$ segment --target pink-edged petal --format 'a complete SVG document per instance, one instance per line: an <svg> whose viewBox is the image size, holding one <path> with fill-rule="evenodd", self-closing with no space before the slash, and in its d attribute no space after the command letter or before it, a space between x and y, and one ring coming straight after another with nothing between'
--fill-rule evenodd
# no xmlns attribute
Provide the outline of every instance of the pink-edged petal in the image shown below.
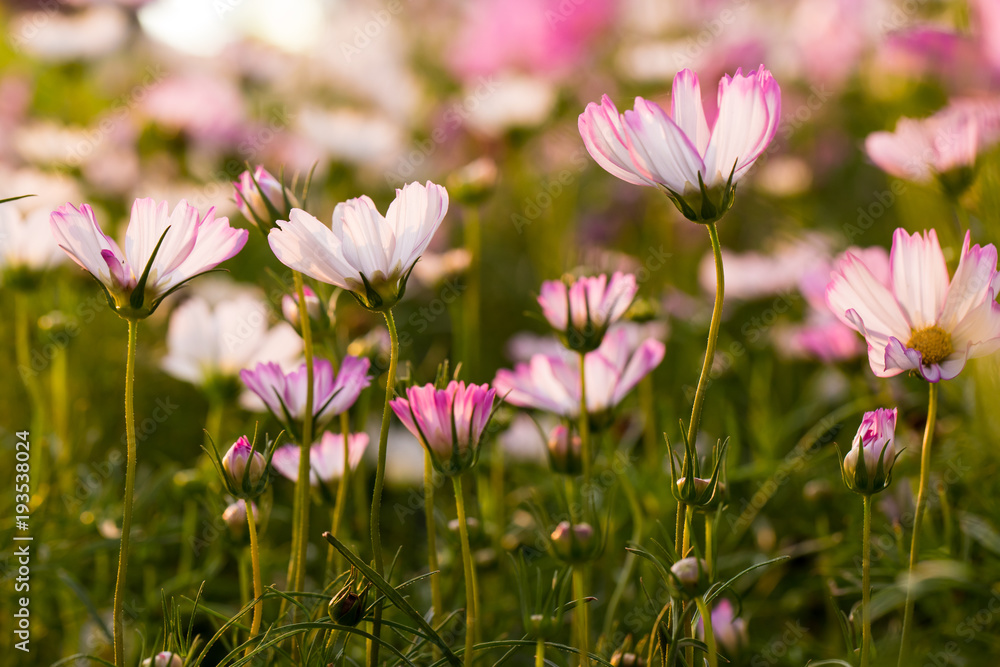
<svg viewBox="0 0 1000 667"><path fill-rule="evenodd" d="M405 185L402 189L398 189L396 198L390 205L385 218L395 237L395 248L389 262L390 267L399 263L404 269L412 265L424 252L447 213L449 202L447 189L429 181L425 184L414 182Z"/></svg>
<svg viewBox="0 0 1000 667"><path fill-rule="evenodd" d="M947 293L946 299L937 324L947 331L954 331L959 328L968 315L986 301L996 297L992 289L992 283L997 279L997 264L998 258L996 246L990 244L980 248L979 244L970 247L971 235L967 232L963 245L960 262Z"/></svg>
<svg viewBox="0 0 1000 667"><path fill-rule="evenodd" d="M544 316L552 328L558 331L565 331L568 325L568 301L567 288L563 280L543 281L537 300L542 310Z"/></svg>
<svg viewBox="0 0 1000 667"><path fill-rule="evenodd" d="M719 112L705 155L705 184L725 183L734 168L733 182L737 181L755 161L774 137L780 117L780 90L770 73L762 67L744 77L739 69L733 77L726 76L720 81L718 96Z"/></svg>
<svg viewBox="0 0 1000 667"><path fill-rule="evenodd" d="M613 402L616 406L635 386L640 380L654 370L662 361L665 355L665 346L661 341L649 339L642 343L632 356L618 380L613 398Z"/></svg>
<svg viewBox="0 0 1000 667"><path fill-rule="evenodd" d="M827 288L827 302L834 314L846 324L856 326L854 322L847 316L847 311L852 310L863 320L869 332L874 332L885 337L892 335L908 338L911 331L908 321L892 293L861 261L850 252L846 252L836 264L831 281Z"/></svg>
<svg viewBox="0 0 1000 667"><path fill-rule="evenodd" d="M583 113L579 116L578 127L586 149L599 165L614 176L631 184L649 186L656 184L639 174L631 158L621 116L614 104L607 95L603 95L601 104L589 103Z"/></svg>
<svg viewBox="0 0 1000 667"><path fill-rule="evenodd" d="M703 107L699 80L697 74L688 69L684 69L675 75L672 86L671 99L671 117L680 129L691 141L700 155L704 156L710 139L710 134Z"/></svg>
<svg viewBox="0 0 1000 667"><path fill-rule="evenodd" d="M629 153L632 161L640 175L650 181L662 184L681 195L690 187L698 188L698 173L705 173L705 163L692 142L663 109L655 104L637 96L634 111L625 111L623 119Z"/></svg>
<svg viewBox="0 0 1000 667"><path fill-rule="evenodd" d="M922 354L914 349L908 348L895 337L890 335L885 348L884 363L886 374L880 377L890 377L908 370L920 370L926 379L933 382L938 380L928 377L928 373L933 377L939 373L934 369L937 365L924 366L922 362Z"/></svg>
<svg viewBox="0 0 1000 667"><path fill-rule="evenodd" d="M854 309L849 309L845 314L845 324L862 334L867 344L868 354L870 365L874 374L879 377L889 377L899 374L900 370L887 370L885 364L886 347L890 337L886 334L869 330L860 316Z"/></svg>
<svg viewBox="0 0 1000 667"><path fill-rule="evenodd" d="M313 216L299 209L293 209L289 216L289 221L279 221L278 226L271 230L268 236L268 242L277 259L288 267L306 274L315 279L346 289L351 289L346 280L357 280L357 274L345 260L342 253L341 242L336 233L324 225Z"/></svg>
<svg viewBox="0 0 1000 667"><path fill-rule="evenodd" d="M936 324L948 293L949 281L946 263L934 229L922 235L918 233L911 235L899 227L894 234L890 260L892 279L892 291L911 329L922 329Z"/></svg>
<svg viewBox="0 0 1000 667"><path fill-rule="evenodd" d="M379 212L370 198L365 195L347 201L335 208L335 225L338 214L342 217L343 225L341 230L343 244L341 248L345 261L349 264L355 275L362 274L371 279L379 273L386 279L395 269L402 270L401 262L397 265L390 265L390 259L395 255L396 239L390 226Z"/></svg>
<svg viewBox="0 0 1000 667"><path fill-rule="evenodd" d="M104 251L110 251L121 266L125 261L125 256L113 239L104 233L97 221L93 210L87 203L78 208L69 203L54 210L50 217L50 228L59 246L80 266L89 272L109 288L118 287L113 279L114 273L110 271L108 261L104 255Z"/></svg>
<svg viewBox="0 0 1000 667"><path fill-rule="evenodd" d="M891 175L917 182L928 182L934 177L929 161L933 154L933 146L921 123L911 119L903 118L898 121L895 132L880 131L870 134L865 140L865 150L871 160L880 168Z"/></svg>
<svg viewBox="0 0 1000 667"><path fill-rule="evenodd" d="M170 275L163 288L168 289L195 276L210 270L239 253L248 241L248 230L230 227L227 217L215 218L213 209L208 212L198 228L195 246L185 259Z"/></svg>

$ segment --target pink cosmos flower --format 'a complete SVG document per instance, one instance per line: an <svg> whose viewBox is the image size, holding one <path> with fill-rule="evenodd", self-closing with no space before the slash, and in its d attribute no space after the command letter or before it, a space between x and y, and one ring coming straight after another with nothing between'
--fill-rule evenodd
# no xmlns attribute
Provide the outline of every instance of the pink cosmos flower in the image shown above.
<svg viewBox="0 0 1000 667"><path fill-rule="evenodd" d="M266 471L267 462L260 451L255 451L246 436L241 436L230 448L222 458L222 464L231 486L240 487L244 485L244 479L249 487L256 487Z"/></svg>
<svg viewBox="0 0 1000 667"><path fill-rule="evenodd" d="M427 247L447 212L448 194L444 187L427 181L426 185L411 183L396 191L397 195L383 218L370 198L363 196L337 205L334 211L332 229L301 209L293 209L287 221L279 221L269 234L269 243L276 257L287 266L321 281L351 291L361 304L373 310L383 310L391 307L402 297L409 274L417 260Z"/></svg>
<svg viewBox="0 0 1000 667"><path fill-rule="evenodd" d="M844 458L842 471L845 484L856 492L868 495L884 490L890 483L892 468L896 458L894 439L897 416L897 408L889 409L880 408L871 412L866 412L852 444L852 448Z"/></svg>
<svg viewBox="0 0 1000 667"><path fill-rule="evenodd" d="M780 117L780 89L768 70L762 67L744 76L739 69L733 77L725 75L719 83L718 98L718 117L710 128L702 103L699 80L695 73L685 68L674 77L669 113L656 104L638 97L633 110L620 114L610 98L604 96L600 105L590 103L579 118L579 130L589 153L609 173L632 184L664 187L675 197L701 192L701 181L707 189L726 186L731 176L733 185L746 173L774 137ZM719 207L727 208L724 197Z"/></svg>
<svg viewBox="0 0 1000 667"><path fill-rule="evenodd" d="M59 247L49 232L49 214L43 209L38 209L25 213L16 206L13 201L0 206L0 271L5 277L5 284L17 286L22 282L34 284L32 277L66 259L66 255Z"/></svg>
<svg viewBox="0 0 1000 667"><path fill-rule="evenodd" d="M50 219L52 232L61 247L74 261L93 275L103 286L111 306L125 319L141 319L151 314L163 298L193 278L214 268L240 251L247 241L248 231L230 227L228 218L215 218L213 207L203 216L183 199L169 214L166 202L157 203L147 198L134 201L125 238L125 252L101 229L90 206L84 203L80 208L67 204L54 211Z"/></svg>
<svg viewBox="0 0 1000 667"><path fill-rule="evenodd" d="M968 359L983 356L1000 349L1000 305L996 301L1000 280L997 270L997 251L994 245L970 246L970 234L966 234L958 268L950 282L944 257L934 230L910 236L904 229L896 229L890 254L891 276L882 281L861 259L849 252L838 262L826 292L827 303L839 319L866 337L872 371L879 377L891 377L908 370L917 370L928 382L952 379L962 371Z"/></svg>
<svg viewBox="0 0 1000 667"><path fill-rule="evenodd" d="M473 466L478 458L483 433L492 415L497 391L487 384L477 385L452 380L444 389L438 389L432 384L407 388L405 397L398 397L391 402L392 409L406 427L421 443L430 455L435 468L445 475L456 475Z"/></svg>
<svg viewBox="0 0 1000 667"><path fill-rule="evenodd" d="M320 440L310 447L310 484L315 486L322 482L328 484L343 477L344 439L342 435L325 431ZM275 450L271 463L279 473L293 482L297 481L301 448L297 445L289 444ZM349 435L347 444L349 465L352 471L357 468L369 443L369 436L365 433L354 433Z"/></svg>
<svg viewBox="0 0 1000 667"><path fill-rule="evenodd" d="M930 182L937 176L945 186L961 186L960 192L971 182L971 173L953 184L945 180L952 172L973 167L978 153L995 144L1000 138L1000 102L993 100L977 100L968 99L956 101L930 117L923 119L900 118L894 132L875 132L868 136L865 144L868 155L876 165L893 176L919 182Z"/></svg>
<svg viewBox="0 0 1000 667"><path fill-rule="evenodd" d="M254 369L244 369L240 374L243 381L265 404L270 411L297 437L299 432L295 426L304 419L307 388L307 369L304 363L296 370L286 375L277 363L259 363ZM371 381L368 372L371 361L346 355L335 377L330 361L323 359L314 359L314 383L313 413L318 429L331 418L350 408Z"/></svg>
<svg viewBox="0 0 1000 667"><path fill-rule="evenodd" d="M585 368L587 384L587 410L592 415L603 416L620 403L639 381L659 365L665 355L665 345L658 340L646 339L633 348L629 344L629 333L623 328L615 328L606 335L603 343L598 349L585 355ZM497 374L493 384L509 403L516 406L547 411L565 418L577 418L580 408L580 389L579 360L570 357L536 354L526 363L518 363L513 370L501 369Z"/></svg>
<svg viewBox="0 0 1000 667"><path fill-rule="evenodd" d="M630 306L638 288L634 275L617 272L609 278L605 275L578 278L571 286L561 280L547 281L542 284L538 301L547 320L552 327L563 339L567 347L574 350L591 351L599 346L608 327L619 319Z"/></svg>
<svg viewBox="0 0 1000 667"><path fill-rule="evenodd" d="M715 603L711 613L713 631L716 639L722 649L730 656L738 654L741 649L749 645L748 631L746 621L735 616L735 610L731 602L724 598ZM704 626L700 617L697 623L698 638L704 638Z"/></svg>

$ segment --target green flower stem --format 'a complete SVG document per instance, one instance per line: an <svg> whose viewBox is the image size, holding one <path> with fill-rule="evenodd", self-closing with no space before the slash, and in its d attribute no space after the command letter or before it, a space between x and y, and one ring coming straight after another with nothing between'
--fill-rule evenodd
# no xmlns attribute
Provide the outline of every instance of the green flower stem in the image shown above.
<svg viewBox="0 0 1000 667"><path fill-rule="evenodd" d="M685 505L686 510L685 515L683 541L681 556L683 559L691 547L691 541L693 530L694 505Z"/></svg>
<svg viewBox="0 0 1000 667"><path fill-rule="evenodd" d="M462 357L466 371L466 376L475 380L478 369L479 353L479 329L481 312L480 305L481 267L482 249L480 216L478 206L468 206L464 208L465 216L465 245L469 253L470 261L467 276L467 289L463 296Z"/></svg>
<svg viewBox="0 0 1000 667"><path fill-rule="evenodd" d="M460 475L454 475L452 479L454 488L463 562L466 593L466 627L465 648L463 656L465 667L471 667L473 660L476 619L475 578L475 571L470 546L464 497Z"/></svg>
<svg viewBox="0 0 1000 667"><path fill-rule="evenodd" d="M389 368L387 374L385 398L380 432L378 456L374 489L372 498L370 524L372 550L375 562L375 569L380 575L384 575L384 562L381 543L380 524L381 503L384 483L386 463L386 453L391 410L390 402L393 397L399 351L398 336L391 309L384 312L391 343ZM380 644L376 641L368 640L367 667L377 667ZM375 607L371 633L376 639L380 637L382 610L382 606L379 602Z"/></svg>
<svg viewBox="0 0 1000 667"><path fill-rule="evenodd" d="M591 447L589 429L589 417L586 398L585 353L580 351L579 355L580 371L580 393L579 430L581 441L581 453L583 473L582 501L589 491L592 464L591 459Z"/></svg>
<svg viewBox="0 0 1000 667"><path fill-rule="evenodd" d="M710 610L708 606L701 597L696 597L695 602L703 622L705 642L708 650L708 659L709 667L718 667L718 660L716 642L713 629Z"/></svg>
<svg viewBox="0 0 1000 667"><path fill-rule="evenodd" d="M713 251L716 273L716 294L708 338L705 357L695 394L690 421L687 434L687 442L693 446L697 439L704 402L709 382L709 378L714 359L721 319L724 296L724 274L721 244L719 240L716 223L712 222L707 224Z"/></svg>
<svg viewBox="0 0 1000 667"><path fill-rule="evenodd" d="M931 449L937 414L939 388L937 383L929 383L929 395L928 410L922 449L919 488L915 509L909 561L907 589L903 625L898 663L899 667L909 667L908 655L914 605L913 588L913 577L919 554L919 537L925 509L931 459Z"/></svg>
<svg viewBox="0 0 1000 667"><path fill-rule="evenodd" d="M434 497L433 466L430 454L425 449L424 456L424 498L425 518L427 537L428 559L429 572L435 572L439 569L436 542L436 525L434 511ZM430 578L433 615L433 623L438 624L444 617L444 612L440 574L434 574ZM438 648L435 648L435 655L440 652Z"/></svg>
<svg viewBox="0 0 1000 667"><path fill-rule="evenodd" d="M589 667L590 663L589 652L589 622L587 605L584 599L584 565L578 567L574 566L572 575L574 594L577 604L575 617L578 623L577 631L580 653L580 659L579 666L584 667Z"/></svg>
<svg viewBox="0 0 1000 667"><path fill-rule="evenodd" d="M298 302L307 376L306 398L300 449L299 465L295 492L294 511L297 518L297 527L293 536L293 547L289 565L289 573L290 591L301 591L304 587L309 529L310 491L310 463L309 450L313 441L314 369L314 354L311 328L304 290L303 275L295 270L293 277Z"/></svg>
<svg viewBox="0 0 1000 667"><path fill-rule="evenodd" d="M871 563L870 552L871 530L871 495L863 495L864 506L863 531L863 572L862 595L862 612L863 616L862 635L862 644L861 667L868 667L869 663L872 638L871 631L870 586L870 573Z"/></svg>
<svg viewBox="0 0 1000 667"><path fill-rule="evenodd" d="M126 473L123 520L121 532L121 539L113 608L113 631L115 656L115 666L125 667L123 625L123 610L131 525L136 463L136 439L134 417L134 381L138 320L128 320L128 339L125 392L125 411L127 444Z"/></svg>
<svg viewBox="0 0 1000 667"><path fill-rule="evenodd" d="M682 545L682 541L684 534L684 520L686 503L678 501L675 520L675 534L674 549L680 549ZM683 550L678 553L680 558L684 557Z"/></svg>
<svg viewBox="0 0 1000 667"><path fill-rule="evenodd" d="M251 560L252 564L254 595L255 602L250 633L251 639L259 633L263 608L263 590L259 556L259 547L251 501L245 501L249 530ZM245 657L250 655L253 646L248 645L244 654Z"/></svg>
<svg viewBox="0 0 1000 667"><path fill-rule="evenodd" d="M351 473L349 452L348 447L350 431L350 422L348 412L346 411L340 414L340 427L344 440L343 463L343 471L338 486L332 518L331 534L339 538L339 532L346 509L347 499L347 491L349 486ZM334 574L342 569L342 557L337 550L330 544L328 554L328 570Z"/></svg>
<svg viewBox="0 0 1000 667"><path fill-rule="evenodd" d="M31 353L30 349L31 329L30 304L27 294L19 290L13 290L15 311L15 349L18 371L27 390L31 417L31 438L37 445L31 448L32 458L32 479L35 483L34 499L39 506L47 491L46 467L45 454L46 448L42 441L46 441L44 413L46 407L38 374L31 366Z"/></svg>
<svg viewBox="0 0 1000 667"><path fill-rule="evenodd" d="M543 638L539 637L536 642L535 661L535 667L545 667L545 642Z"/></svg>
<svg viewBox="0 0 1000 667"><path fill-rule="evenodd" d="M709 512L705 514L705 559L708 571L710 581L714 581L715 572L714 561L714 554L715 550L714 539L714 513Z"/></svg>

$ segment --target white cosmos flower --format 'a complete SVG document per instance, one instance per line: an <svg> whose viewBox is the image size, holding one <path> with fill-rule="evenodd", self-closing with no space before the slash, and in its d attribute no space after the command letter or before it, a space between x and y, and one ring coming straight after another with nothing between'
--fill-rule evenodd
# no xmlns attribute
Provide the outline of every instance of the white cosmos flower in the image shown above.
<svg viewBox="0 0 1000 667"><path fill-rule="evenodd" d="M958 267L951 281L935 230L911 235L903 229L896 229L890 256L891 275L887 281L880 280L861 259L849 252L838 262L827 290L827 302L838 318L866 337L872 371L879 377L891 377L908 370L916 370L929 382L952 379L962 371L968 359L987 355L1000 349L1000 305L996 301L1000 280L997 270L997 251L994 245L970 246L970 233L966 235Z"/></svg>
<svg viewBox="0 0 1000 667"><path fill-rule="evenodd" d="M332 229L301 209L292 209L288 221L279 221L269 235L269 243L276 257L285 265L321 281L350 291L366 307L377 311L391 308L403 294L408 276L416 261L425 250L447 212L448 194L444 187L427 181L426 185L411 183L396 191L397 195L383 218L370 198L364 196L338 204L333 212Z"/></svg>

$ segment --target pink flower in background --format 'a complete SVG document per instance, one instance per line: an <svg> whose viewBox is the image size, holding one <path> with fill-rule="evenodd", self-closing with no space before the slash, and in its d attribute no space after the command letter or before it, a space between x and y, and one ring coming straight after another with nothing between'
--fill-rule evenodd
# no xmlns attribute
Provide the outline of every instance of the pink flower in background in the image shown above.
<svg viewBox="0 0 1000 667"><path fill-rule="evenodd" d="M248 220L252 222L257 222L259 218L271 218L269 205L282 214L286 212L287 208L285 200L286 192L282 184L262 166L257 166L252 174L248 171L242 172L237 181L233 182L235 202L241 214Z"/></svg>
<svg viewBox="0 0 1000 667"><path fill-rule="evenodd" d="M669 114L656 104L638 97L633 110L620 114L610 98L604 96L600 105L591 102L579 118L579 130L589 153L609 173L632 184L664 187L680 195L699 191L699 178L710 188L725 185L731 174L734 184L742 177L764 151L775 135L780 117L780 89L768 70L761 67L745 76L739 69L734 76L724 76L718 86L718 117L710 128L703 108L699 81L695 72L684 69L674 77Z"/></svg>
<svg viewBox="0 0 1000 667"><path fill-rule="evenodd" d="M605 413L617 406L639 381L659 365L665 355L665 345L658 340L646 339L634 348L629 345L629 332L617 327L607 334L601 347L585 356L588 413L595 415ZM567 418L576 418L580 412L579 361L572 357L537 354L526 363L518 363L513 370L501 369L496 375L494 385L510 404L520 407L543 410Z"/></svg>
<svg viewBox="0 0 1000 667"><path fill-rule="evenodd" d="M716 602L711 612L712 627L716 640L725 653L731 656L738 654L741 650L749 645L749 640L747 624L745 619L735 617L735 610L731 602L724 598ZM698 638L704 638L704 626L700 617L697 623Z"/></svg>
<svg viewBox="0 0 1000 667"><path fill-rule="evenodd" d="M297 330L301 330L299 303L297 292L290 294L285 294L281 300L281 307L282 313L286 320ZM320 310L321 304L319 297L309 286L303 286L303 294L305 299L307 316L311 320L315 322L319 320L321 314Z"/></svg>
<svg viewBox="0 0 1000 667"><path fill-rule="evenodd" d="M296 435L295 425L303 420L306 408L307 370L304 362L296 371L285 374L277 363L259 363L255 368L241 371L240 376L248 388L254 392L280 421ZM370 360L347 356L343 359L338 373L334 376L332 365L327 359L314 359L314 383L313 412L318 428L328 420L348 409L354 404L363 389L369 386L371 379L368 375Z"/></svg>
<svg viewBox="0 0 1000 667"><path fill-rule="evenodd" d="M970 246L970 233L966 235L958 268L950 282L944 257L934 230L910 236L904 229L896 229L890 254L891 275L887 281L881 280L861 259L849 252L838 262L827 290L827 302L838 318L866 337L872 371L879 377L891 377L908 370L917 370L928 382L952 379L959 374L969 359L986 355L1000 349L1000 304L995 303L1000 281L997 271L997 251L994 245Z"/></svg>
<svg viewBox="0 0 1000 667"><path fill-rule="evenodd" d="M458 474L474 465L478 457L482 435L492 415L497 390L487 384L477 385L452 380L445 389L438 389L432 384L407 388L405 397L398 397L391 402L392 409L406 427L421 443L430 455L436 469L443 474L450 475Z"/></svg>
<svg viewBox="0 0 1000 667"><path fill-rule="evenodd" d="M612 22L616 4L609 0L575 0L571 3L560 0L481 0L466 6L466 17L448 57L450 68L461 78L467 80L508 70L521 70L534 74L558 76L572 72L591 51L591 41Z"/></svg>
<svg viewBox="0 0 1000 667"><path fill-rule="evenodd" d="M285 265L318 280L351 291L364 306L375 310L389 308L402 296L406 281L414 264L427 247L448 210L448 194L444 187L427 181L426 185L411 183L396 191L397 195L383 218L370 198L363 196L337 205L334 211L332 229L304 211L293 208L289 221L281 221L269 234L269 243L276 257Z"/></svg>
<svg viewBox="0 0 1000 667"><path fill-rule="evenodd" d="M157 203L148 198L135 200L126 234L124 253L112 238L103 232L90 205L84 204L79 208L68 203L51 213L51 230L59 244L74 261L93 275L103 286L117 313L126 318L142 318L151 314L165 296L193 278L214 268L240 251L247 241L248 231L230 227L227 217L216 218L212 208L202 217L199 211L182 200L169 214L166 202ZM141 279L148 268L148 275Z"/></svg>
<svg viewBox="0 0 1000 667"><path fill-rule="evenodd" d="M27 213L18 208L16 201L0 205L0 270L10 279L10 273L39 272L66 260L66 253L62 251L50 231L50 214L43 209L36 209Z"/></svg>
<svg viewBox="0 0 1000 667"><path fill-rule="evenodd" d="M934 115L924 119L900 118L894 132L875 132L868 136L865 143L866 151L874 163L891 175L918 182L929 182L936 177L943 177L954 171L973 167L979 152L993 146L1000 138L1000 100L966 100L956 100Z"/></svg>
<svg viewBox="0 0 1000 667"><path fill-rule="evenodd" d="M320 440L310 447L310 484L314 486L322 482L328 484L343 477L344 467L344 439L342 435L325 431ZM282 475L293 482L297 481L301 447L290 443L275 450L271 462L274 468ZM349 435L347 445L350 470L355 470L359 464L369 443L369 436L365 433L354 433Z"/></svg>
<svg viewBox="0 0 1000 667"><path fill-rule="evenodd" d="M238 385L237 377L240 371L261 362L275 362L284 369L302 358L303 341L288 323L280 322L272 327L268 327L269 305L261 299L248 295L238 295L219 302L213 307L204 299L198 296L191 297L171 313L167 337L167 354L160 363L163 370L174 377L211 390L226 390L230 384Z"/></svg>
<svg viewBox="0 0 1000 667"><path fill-rule="evenodd" d="M598 348L608 327L622 317L632 303L638 288L634 275L616 272L610 278L606 275L579 278L570 285L561 280L547 281L542 284L538 301L549 324L562 338L569 349L588 351Z"/></svg>
<svg viewBox="0 0 1000 667"><path fill-rule="evenodd" d="M225 144L234 142L241 138L245 125L244 97L236 83L226 78L201 73L176 75L159 82L149 90L143 102L143 109L153 120L165 128L186 133L196 141L212 144Z"/></svg>

